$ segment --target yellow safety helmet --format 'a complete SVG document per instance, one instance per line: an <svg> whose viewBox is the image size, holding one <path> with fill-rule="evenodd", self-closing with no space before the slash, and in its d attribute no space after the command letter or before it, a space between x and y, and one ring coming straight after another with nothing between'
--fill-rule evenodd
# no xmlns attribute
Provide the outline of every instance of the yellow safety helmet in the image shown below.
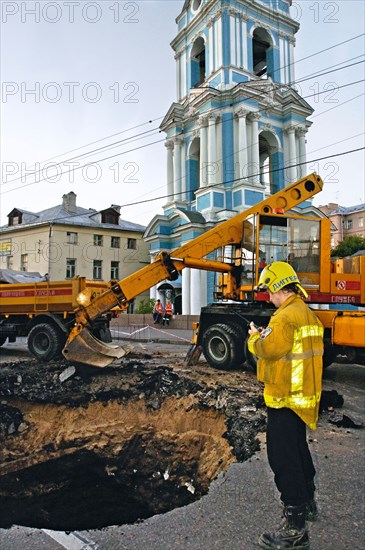
<svg viewBox="0 0 365 550"><path fill-rule="evenodd" d="M290 264L281 261L277 261L267 265L260 274L258 284L255 288L255 291L260 292L269 290L272 294L282 289L287 285L291 284L295 284L306 299L309 295L301 285L296 273Z"/></svg>

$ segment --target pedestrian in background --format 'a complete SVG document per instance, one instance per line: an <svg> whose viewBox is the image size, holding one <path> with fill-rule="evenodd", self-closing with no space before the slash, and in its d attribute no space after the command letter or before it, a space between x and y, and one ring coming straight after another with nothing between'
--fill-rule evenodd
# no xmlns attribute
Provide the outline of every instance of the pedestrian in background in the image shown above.
<svg viewBox="0 0 365 550"><path fill-rule="evenodd" d="M172 318L173 314L173 305L171 301L169 299L166 301L162 324L164 325L165 324L169 325L170 319Z"/></svg>
<svg viewBox="0 0 365 550"><path fill-rule="evenodd" d="M284 508L285 525L276 532L262 534L259 540L259 547L266 549L309 549L309 536L305 521L317 520L318 511L314 497L315 487L314 482L315 470L306 439L306 425L315 430L318 417L322 382L323 326L313 311L308 307L300 296L308 297L293 268L287 262L273 262L264 268L259 278L258 286L255 290L269 293L270 300L277 309L273 314L266 329L258 330L254 324L250 323L248 346L250 352L258 358L258 380L264 383L264 397L268 415L267 426L267 455Z"/></svg>
<svg viewBox="0 0 365 550"><path fill-rule="evenodd" d="M164 312L163 304L161 303L160 299L157 299L154 306L153 313L153 318L154 324L160 323L162 319Z"/></svg>

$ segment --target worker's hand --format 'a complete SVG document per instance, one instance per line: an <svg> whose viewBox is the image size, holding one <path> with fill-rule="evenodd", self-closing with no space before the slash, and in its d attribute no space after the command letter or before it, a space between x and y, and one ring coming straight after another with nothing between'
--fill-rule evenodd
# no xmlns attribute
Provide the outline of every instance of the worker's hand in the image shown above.
<svg viewBox="0 0 365 550"><path fill-rule="evenodd" d="M257 327L253 321L251 321L249 326L248 333L250 336L254 334L259 333L258 327Z"/></svg>

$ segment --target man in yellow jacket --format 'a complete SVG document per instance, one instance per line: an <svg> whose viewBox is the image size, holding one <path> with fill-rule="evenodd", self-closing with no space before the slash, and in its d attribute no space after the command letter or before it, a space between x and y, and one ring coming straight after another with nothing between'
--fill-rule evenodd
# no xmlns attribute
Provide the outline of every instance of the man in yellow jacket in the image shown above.
<svg viewBox="0 0 365 550"><path fill-rule="evenodd" d="M313 311L305 303L299 295L308 296L292 267L287 262L273 262L264 268L260 276L257 290L268 292L271 301L277 309L272 316L266 329L259 330L251 322L249 333L248 348L258 359L258 380L264 383L264 397L268 412L267 435L267 453L270 466L275 476L275 482L284 505L285 524L278 532L262 534L259 540L260 547L267 549L309 549L309 537L305 520L316 520L317 510L314 495L315 488L314 483L315 470L306 439L306 424L312 429L316 428L321 394L323 341L323 326Z"/></svg>

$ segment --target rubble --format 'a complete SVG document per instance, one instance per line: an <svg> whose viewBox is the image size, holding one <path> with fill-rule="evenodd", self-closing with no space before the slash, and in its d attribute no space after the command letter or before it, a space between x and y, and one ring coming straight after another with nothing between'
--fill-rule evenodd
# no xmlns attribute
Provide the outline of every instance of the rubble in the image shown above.
<svg viewBox="0 0 365 550"><path fill-rule="evenodd" d="M206 494L212 481L233 462L246 460L260 447L256 435L265 430L265 416L260 387L252 373L214 371L204 364L188 369L179 357L149 359L142 356L131 360L123 359L118 365L104 369L94 369L61 361L40 365L34 360L2 365L0 371L0 398L3 404L0 410L2 447L0 453L0 527L7 527L14 523L27 526L60 530L100 528L108 525L129 523L188 504ZM18 430L23 423L28 429Z"/></svg>
<svg viewBox="0 0 365 550"><path fill-rule="evenodd" d="M61 383L65 381L74 375L76 371L76 368L73 366L69 367L68 366L65 370L60 373L59 378L59 379Z"/></svg>
<svg viewBox="0 0 365 550"><path fill-rule="evenodd" d="M354 417L347 414L337 413L339 412L335 412L330 414L328 418L329 423L336 425L338 427L351 428L358 429L363 428L363 423L358 419Z"/></svg>

